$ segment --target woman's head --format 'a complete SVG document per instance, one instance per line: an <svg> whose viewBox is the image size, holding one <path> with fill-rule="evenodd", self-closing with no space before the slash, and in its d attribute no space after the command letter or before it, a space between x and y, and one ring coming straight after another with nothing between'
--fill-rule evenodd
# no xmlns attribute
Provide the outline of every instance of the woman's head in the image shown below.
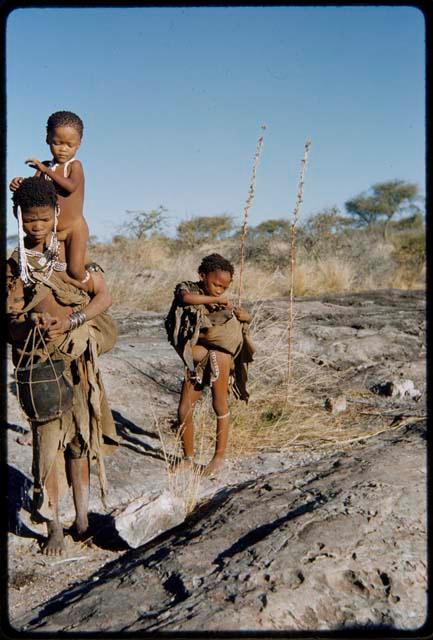
<svg viewBox="0 0 433 640"><path fill-rule="evenodd" d="M206 293L213 296L221 296L231 284L233 278L234 270L233 264L219 254L215 253L207 256L203 259L198 269L199 276L204 286Z"/></svg>
<svg viewBox="0 0 433 640"><path fill-rule="evenodd" d="M57 197L54 185L52 182L40 177L31 177L23 180L13 194L14 214L17 215L17 208L20 207L23 226L25 233L36 240L40 240L53 230L54 226Z"/></svg>

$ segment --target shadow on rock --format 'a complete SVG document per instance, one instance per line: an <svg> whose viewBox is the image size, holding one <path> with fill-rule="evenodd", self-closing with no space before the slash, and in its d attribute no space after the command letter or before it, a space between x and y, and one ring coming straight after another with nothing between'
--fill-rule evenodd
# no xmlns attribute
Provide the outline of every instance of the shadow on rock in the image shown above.
<svg viewBox="0 0 433 640"><path fill-rule="evenodd" d="M33 486L32 480L12 465L8 465L8 531L22 537L30 537L38 539L41 537L27 526L22 520L20 516L21 509L31 513L32 501L29 495L29 491Z"/></svg>
<svg viewBox="0 0 433 640"><path fill-rule="evenodd" d="M114 519L112 515L108 514L103 514L92 512L88 514L89 524L89 537L92 544L102 549L112 551L121 551L129 549L128 545L122 540L118 534L114 524ZM69 532L72 536L76 540L74 530L72 527Z"/></svg>
<svg viewBox="0 0 433 640"><path fill-rule="evenodd" d="M6 428L10 430L20 434L20 435L24 435L28 433L29 433L29 429L25 429L25 428L19 425L12 423L6 423Z"/></svg>
<svg viewBox="0 0 433 640"><path fill-rule="evenodd" d="M136 452L139 452L161 460L165 460L162 450L154 447L137 437L132 436L131 433L142 435L159 441L159 436L140 427L123 416L117 411L112 411L113 418L116 424L116 430L125 442L121 443L122 445L127 447Z"/></svg>

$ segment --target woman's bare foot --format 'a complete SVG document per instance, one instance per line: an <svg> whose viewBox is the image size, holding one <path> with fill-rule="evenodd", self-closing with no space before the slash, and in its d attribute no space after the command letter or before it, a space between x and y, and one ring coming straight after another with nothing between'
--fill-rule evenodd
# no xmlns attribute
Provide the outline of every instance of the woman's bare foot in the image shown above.
<svg viewBox="0 0 433 640"><path fill-rule="evenodd" d="M48 539L43 549L43 554L50 556L55 556L62 555L65 551L66 547L64 542L63 529L62 525L58 522L52 521L48 521L47 526Z"/></svg>
<svg viewBox="0 0 433 640"><path fill-rule="evenodd" d="M221 455L215 455L210 462L204 469L201 474L205 476L210 476L215 475L221 470L224 465L224 457Z"/></svg>
<svg viewBox="0 0 433 640"><path fill-rule="evenodd" d="M32 446L33 435L31 430L27 431L16 439L17 443L21 445L25 445Z"/></svg>
<svg viewBox="0 0 433 640"><path fill-rule="evenodd" d="M83 541L88 537L89 533L89 526L87 517L81 519L77 517L76 519L70 528L69 531L75 541Z"/></svg>

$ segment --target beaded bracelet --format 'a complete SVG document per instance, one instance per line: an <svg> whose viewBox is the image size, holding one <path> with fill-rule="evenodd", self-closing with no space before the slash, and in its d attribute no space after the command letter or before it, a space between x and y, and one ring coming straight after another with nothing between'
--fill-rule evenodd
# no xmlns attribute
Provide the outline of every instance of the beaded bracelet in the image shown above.
<svg viewBox="0 0 433 640"><path fill-rule="evenodd" d="M69 317L70 324L70 328L71 330L75 329L84 324L87 320L86 314L83 312L73 312Z"/></svg>

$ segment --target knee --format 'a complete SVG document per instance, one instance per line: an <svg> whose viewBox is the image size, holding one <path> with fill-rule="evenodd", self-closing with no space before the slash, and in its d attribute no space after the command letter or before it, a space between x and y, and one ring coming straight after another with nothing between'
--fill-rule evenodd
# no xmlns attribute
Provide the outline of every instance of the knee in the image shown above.
<svg viewBox="0 0 433 640"><path fill-rule="evenodd" d="M228 397L227 396L223 397L213 398L213 402L212 403L214 411L217 416L219 416L223 415L228 412Z"/></svg>
<svg viewBox="0 0 433 640"><path fill-rule="evenodd" d="M85 457L87 454L86 445L81 435L77 434L68 444L66 448L66 456L72 459L77 459Z"/></svg>

